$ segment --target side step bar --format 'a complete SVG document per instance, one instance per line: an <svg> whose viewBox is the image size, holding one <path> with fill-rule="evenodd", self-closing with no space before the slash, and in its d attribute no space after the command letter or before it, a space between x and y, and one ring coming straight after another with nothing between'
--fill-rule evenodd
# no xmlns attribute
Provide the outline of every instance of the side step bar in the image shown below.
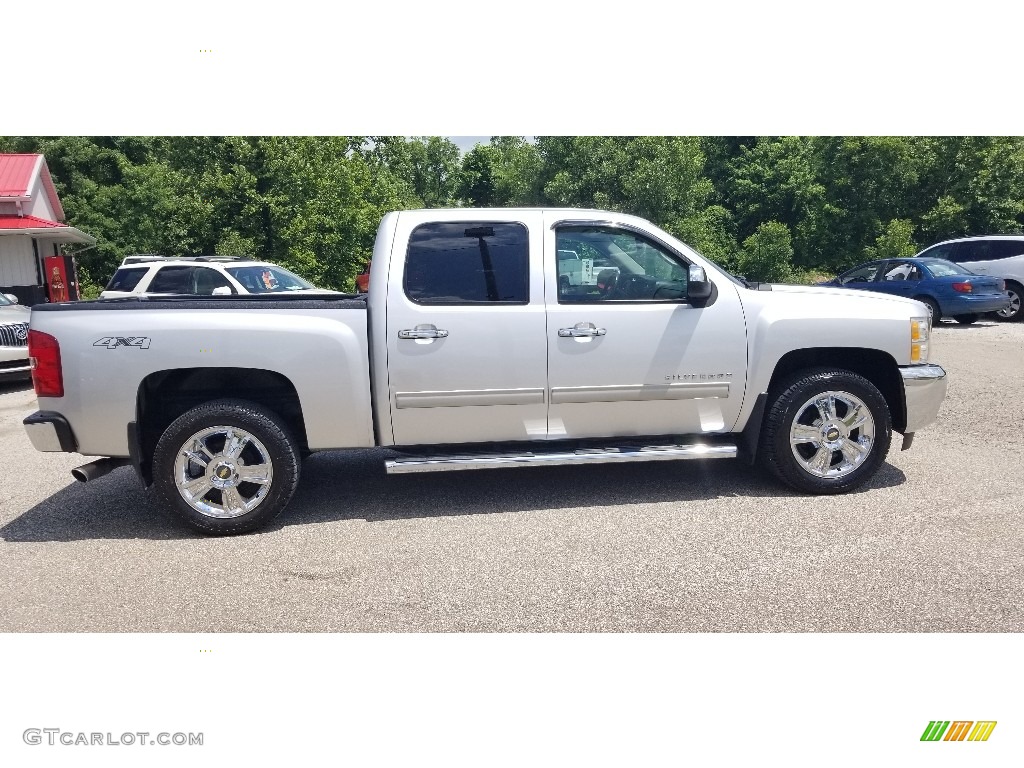
<svg viewBox="0 0 1024 768"><path fill-rule="evenodd" d="M536 452L497 454L474 454L439 456L410 456L385 461L387 474L496 468L637 462L665 460L732 458L737 455L736 445L709 444L691 444L642 447L615 447L556 452Z"/></svg>

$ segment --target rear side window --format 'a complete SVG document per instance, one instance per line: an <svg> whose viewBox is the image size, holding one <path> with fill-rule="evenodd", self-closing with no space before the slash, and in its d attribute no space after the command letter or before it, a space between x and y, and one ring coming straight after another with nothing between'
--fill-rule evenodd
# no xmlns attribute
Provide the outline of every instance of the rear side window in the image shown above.
<svg viewBox="0 0 1024 768"><path fill-rule="evenodd" d="M1024 240L981 240L964 242L958 244L953 260L959 263L966 263L996 260L1018 256L1024 254Z"/></svg>
<svg viewBox="0 0 1024 768"><path fill-rule="evenodd" d="M991 243L991 258L996 259L1010 258L1024 254L1024 240L998 240Z"/></svg>
<svg viewBox="0 0 1024 768"><path fill-rule="evenodd" d="M192 278L193 266L167 266L161 268L154 277L149 286L147 292L156 293L189 294L193 293Z"/></svg>
<svg viewBox="0 0 1024 768"><path fill-rule="evenodd" d="M106 287L106 290L130 292L134 290L148 270L147 266L139 268L122 268L118 269Z"/></svg>
<svg viewBox="0 0 1024 768"><path fill-rule="evenodd" d="M445 222L420 225L411 234L405 264L404 288L409 299L418 304L477 304L482 303L525 304L529 302L529 253L527 228L523 224L504 222Z"/></svg>

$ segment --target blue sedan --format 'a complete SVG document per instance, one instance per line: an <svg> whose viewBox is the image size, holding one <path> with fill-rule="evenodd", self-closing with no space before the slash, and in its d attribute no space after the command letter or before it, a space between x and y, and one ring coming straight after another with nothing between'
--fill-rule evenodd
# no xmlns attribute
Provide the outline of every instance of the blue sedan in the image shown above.
<svg viewBox="0 0 1024 768"><path fill-rule="evenodd" d="M955 263L937 258L906 258L874 261L860 265L842 274L823 285L882 292L919 300L928 306L935 323L942 317L951 317L963 324L973 323L983 314L1004 309L1009 303L1010 299L1002 279L975 274Z"/></svg>

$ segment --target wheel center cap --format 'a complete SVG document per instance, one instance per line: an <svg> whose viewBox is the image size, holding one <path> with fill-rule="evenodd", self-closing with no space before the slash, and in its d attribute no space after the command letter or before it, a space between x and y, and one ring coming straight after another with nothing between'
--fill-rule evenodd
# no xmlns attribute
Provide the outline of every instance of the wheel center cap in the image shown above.
<svg viewBox="0 0 1024 768"><path fill-rule="evenodd" d="M216 465L209 476L214 487L221 489L232 487L237 484L236 479L236 468L232 463L224 461Z"/></svg>
<svg viewBox="0 0 1024 768"><path fill-rule="evenodd" d="M841 433L839 429L834 426L832 426L825 431L824 437L826 441L830 442L834 442L839 439Z"/></svg>

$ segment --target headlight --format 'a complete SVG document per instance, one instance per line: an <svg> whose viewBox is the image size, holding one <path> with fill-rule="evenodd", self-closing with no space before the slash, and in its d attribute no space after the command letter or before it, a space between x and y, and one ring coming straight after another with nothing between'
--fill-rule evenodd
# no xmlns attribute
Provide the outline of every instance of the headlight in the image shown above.
<svg viewBox="0 0 1024 768"><path fill-rule="evenodd" d="M922 363L927 362L929 353L929 344L931 325L931 317L916 317L910 319L910 328L911 350L910 358L912 363Z"/></svg>

